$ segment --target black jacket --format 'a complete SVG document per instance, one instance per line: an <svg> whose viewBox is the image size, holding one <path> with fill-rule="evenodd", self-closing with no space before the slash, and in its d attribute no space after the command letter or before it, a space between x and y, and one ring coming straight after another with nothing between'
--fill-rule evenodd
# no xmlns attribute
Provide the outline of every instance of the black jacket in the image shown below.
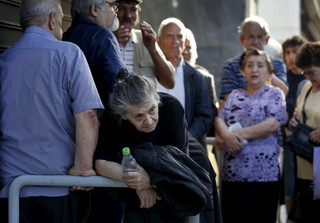
<svg viewBox="0 0 320 223"><path fill-rule="evenodd" d="M160 196L165 200L173 211L179 216L194 216L205 210L213 210L212 189L212 183L208 172L200 166L192 159L180 150L172 146L156 146L149 143L145 143L133 148L132 152L138 163L145 168L151 179L151 184L156 186Z"/></svg>

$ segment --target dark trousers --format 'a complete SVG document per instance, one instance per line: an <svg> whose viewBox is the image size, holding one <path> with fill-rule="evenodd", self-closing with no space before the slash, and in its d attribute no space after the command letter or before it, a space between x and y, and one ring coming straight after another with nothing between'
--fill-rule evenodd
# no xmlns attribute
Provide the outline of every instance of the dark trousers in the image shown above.
<svg viewBox="0 0 320 223"><path fill-rule="evenodd" d="M71 193L67 196L55 197L34 197L20 198L19 209L20 207L20 223L44 223L42 222L51 223L85 223L89 213L89 193L82 191L76 191ZM0 198L0 210L1 222L8 222L8 198Z"/></svg>
<svg viewBox="0 0 320 223"><path fill-rule="evenodd" d="M299 204L299 208L300 214L300 218L296 219L296 222L303 223L307 222L310 223L316 223L320 222L320 200L313 200L313 181L309 180L305 180L297 178L296 183L296 188L298 199Z"/></svg>
<svg viewBox="0 0 320 223"><path fill-rule="evenodd" d="M158 200L154 206L148 209L138 207L140 206L140 201L137 196L135 191L132 190L127 193L128 196L125 205L124 223L187 223L187 216L183 217L179 217L174 213L173 213L163 197L162 200Z"/></svg>
<svg viewBox="0 0 320 223"><path fill-rule="evenodd" d="M121 200L125 189L119 188L104 188L96 187L91 192L91 210L89 219L87 223L122 223L124 215L124 204Z"/></svg>
<svg viewBox="0 0 320 223"><path fill-rule="evenodd" d="M277 209L278 205L279 197L279 182L226 182L222 181L221 188L221 198L222 218L224 223L244 222L249 223L272 223L276 222Z"/></svg>
<svg viewBox="0 0 320 223"><path fill-rule="evenodd" d="M94 198L91 205L92 205L91 214L88 223L147 223L185 223L187 218L186 217L181 219L176 216L169 208L167 203L163 200L157 201L155 205L148 209L140 208L140 201L135 191L135 190L127 188L95 188L93 192L95 193Z"/></svg>

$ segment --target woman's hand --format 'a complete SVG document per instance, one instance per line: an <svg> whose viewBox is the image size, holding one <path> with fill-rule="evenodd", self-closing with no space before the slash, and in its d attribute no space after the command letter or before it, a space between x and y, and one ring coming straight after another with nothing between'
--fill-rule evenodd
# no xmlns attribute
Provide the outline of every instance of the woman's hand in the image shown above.
<svg viewBox="0 0 320 223"><path fill-rule="evenodd" d="M122 177L122 181L128 185L130 187L137 190L141 190L146 189L150 187L150 178L147 172L139 165L138 164L139 171L133 172L127 172L123 173Z"/></svg>
<svg viewBox="0 0 320 223"><path fill-rule="evenodd" d="M317 128L309 134L310 141L311 141L316 144L320 144L320 127L318 128Z"/></svg>
<svg viewBox="0 0 320 223"><path fill-rule="evenodd" d="M154 188L149 187L149 188L141 190L136 190L136 192L140 200L140 208L150 208L155 204L157 200L161 200L161 198L156 192Z"/></svg>
<svg viewBox="0 0 320 223"><path fill-rule="evenodd" d="M244 140L238 133L234 132L230 132L225 135L224 141L228 149L232 152L236 152L242 149L245 146L242 143L243 139Z"/></svg>
<svg viewBox="0 0 320 223"><path fill-rule="evenodd" d="M294 117L290 119L289 124L289 130L293 130L299 123L296 118L297 117Z"/></svg>

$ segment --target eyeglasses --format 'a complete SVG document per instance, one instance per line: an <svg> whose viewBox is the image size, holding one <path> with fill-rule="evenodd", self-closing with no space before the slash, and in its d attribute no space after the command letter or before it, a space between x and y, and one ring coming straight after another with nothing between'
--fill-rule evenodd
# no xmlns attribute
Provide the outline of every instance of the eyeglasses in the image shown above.
<svg viewBox="0 0 320 223"><path fill-rule="evenodd" d="M119 8L118 7L119 4L115 2L110 2L106 1L105 3L109 4L110 8L111 6L115 11Z"/></svg>
<svg viewBox="0 0 320 223"><path fill-rule="evenodd" d="M305 75L306 76L307 75L311 77L314 77L316 75L317 71L311 71L307 72L302 72L304 76Z"/></svg>

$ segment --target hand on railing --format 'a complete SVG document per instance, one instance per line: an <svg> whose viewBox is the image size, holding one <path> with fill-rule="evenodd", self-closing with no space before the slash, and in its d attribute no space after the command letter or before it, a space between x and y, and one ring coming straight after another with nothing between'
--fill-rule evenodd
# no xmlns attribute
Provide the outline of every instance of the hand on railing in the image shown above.
<svg viewBox="0 0 320 223"><path fill-rule="evenodd" d="M88 170L82 170L76 169L74 166L72 167L68 170L68 175L79 176L95 176L96 174L95 170L92 169ZM70 187L71 192L72 191L81 190L89 191L93 189L95 187L88 187L76 186L72 186L74 187Z"/></svg>

